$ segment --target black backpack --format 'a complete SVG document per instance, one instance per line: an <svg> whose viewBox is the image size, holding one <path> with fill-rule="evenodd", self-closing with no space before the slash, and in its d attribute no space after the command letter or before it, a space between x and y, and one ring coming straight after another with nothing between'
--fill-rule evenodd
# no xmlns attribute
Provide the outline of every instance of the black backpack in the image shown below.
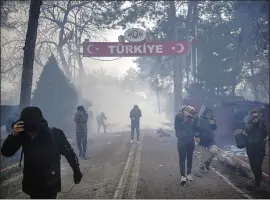
<svg viewBox="0 0 270 200"><path fill-rule="evenodd" d="M241 129L243 130L239 133L235 135L235 139L236 147L240 149L246 148L248 140L248 136L245 134L243 134L244 129Z"/></svg>

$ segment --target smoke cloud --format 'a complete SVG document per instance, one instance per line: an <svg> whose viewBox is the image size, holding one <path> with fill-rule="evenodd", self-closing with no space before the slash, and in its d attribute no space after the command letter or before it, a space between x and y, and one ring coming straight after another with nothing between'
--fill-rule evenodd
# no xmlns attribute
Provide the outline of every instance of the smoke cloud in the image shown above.
<svg viewBox="0 0 270 200"><path fill-rule="evenodd" d="M104 112L107 118L106 125L108 125L108 132L130 131L130 120L129 116L130 112L134 105L138 105L142 112L141 125L141 129L156 129L164 127L164 124L170 123L169 122L165 114L166 113L157 114L157 98L154 91L145 83L143 83L140 85L136 85L136 88L142 88L132 90L131 88L123 87L123 82L115 77L112 77L103 72L99 72L95 71L97 72L92 72L86 76L82 78L75 83L78 88L81 84L82 93L84 100L88 100L92 102L92 106L87 108L93 112L92 132L97 132L96 116L102 112ZM165 103L165 98L160 96L161 107L164 107Z"/></svg>

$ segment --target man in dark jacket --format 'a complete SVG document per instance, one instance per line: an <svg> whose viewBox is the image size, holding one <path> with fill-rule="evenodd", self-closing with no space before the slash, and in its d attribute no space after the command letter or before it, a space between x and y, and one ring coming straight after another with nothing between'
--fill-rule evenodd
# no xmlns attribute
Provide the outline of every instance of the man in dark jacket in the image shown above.
<svg viewBox="0 0 270 200"><path fill-rule="evenodd" d="M198 140L199 160L199 169L196 175L200 177L202 173L203 174L210 170L210 165L212 161L212 159L216 156L217 152L217 147L215 144L215 136L213 131L217 129L216 123L215 122L213 118L213 112L210 108L206 107L202 115L202 116L199 117L198 122L199 128L200 126L200 131L198 135L196 137L197 142Z"/></svg>
<svg viewBox="0 0 270 200"><path fill-rule="evenodd" d="M265 149L267 137L269 141L269 125L266 121L261 119L258 110L253 110L251 113L251 119L245 126L245 133L247 134L248 138L247 145L246 149L250 164L252 172L253 172L255 179L255 183L251 185L249 183L249 188L251 188L256 189L260 187L262 176L262 165L265 155Z"/></svg>
<svg viewBox="0 0 270 200"><path fill-rule="evenodd" d="M195 146L194 138L198 128L197 127L193 120L196 114L196 112L194 108L190 106L184 106L184 108L176 115L175 120L175 130L176 136L178 140L178 146L179 160L181 179L181 184L183 185L185 184L187 180L192 181L193 179L191 175L192 166L193 154L193 153ZM186 159L187 161L187 174L185 173L186 171Z"/></svg>
<svg viewBox="0 0 270 200"><path fill-rule="evenodd" d="M139 143L140 126L140 119L142 116L141 110L139 109L138 105L134 105L133 109L130 111L131 127L131 143L133 143L134 138L134 134L136 128L137 139L137 143Z"/></svg>
<svg viewBox="0 0 270 200"><path fill-rule="evenodd" d="M82 105L81 105L77 107L77 111L74 117L74 121L76 124L76 136L77 144L79 152L79 156L85 159L89 159L86 157L87 147L87 129L88 113L87 113Z"/></svg>
<svg viewBox="0 0 270 200"><path fill-rule="evenodd" d="M57 197L57 193L61 191L61 166L60 162L61 154L65 156L73 170L74 174L74 180L75 184L79 183L82 177L82 173L80 171L78 160L71 146L62 130L56 128L50 129L39 108L35 107L26 107L21 113L19 121L14 124L12 134L9 135L4 142L1 151L3 156L8 157L13 156L21 147L24 154L24 166L23 173L22 190L33 199L52 199Z"/></svg>
<svg viewBox="0 0 270 200"><path fill-rule="evenodd" d="M106 116L105 116L104 112L100 112L102 113L96 117L96 118L98 125L98 133L100 133L100 129L102 125L104 129L104 133L106 133L106 129L105 120L107 120Z"/></svg>

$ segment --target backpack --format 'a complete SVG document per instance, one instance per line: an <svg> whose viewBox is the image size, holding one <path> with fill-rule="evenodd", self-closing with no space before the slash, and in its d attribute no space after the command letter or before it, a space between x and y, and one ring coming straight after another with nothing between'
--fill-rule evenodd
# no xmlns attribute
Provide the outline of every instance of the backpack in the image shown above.
<svg viewBox="0 0 270 200"><path fill-rule="evenodd" d="M247 135L243 134L244 129L241 129L243 130L239 133L235 135L235 141L237 148L242 149L246 147L247 145L248 139Z"/></svg>
<svg viewBox="0 0 270 200"><path fill-rule="evenodd" d="M53 130L54 128L49 127L49 131L52 137L52 139L53 145L56 151L56 154L59 155L59 153L56 143L54 136L54 131ZM23 149L22 147L21 153L19 165L20 168L21 166L23 157L24 151L23 153Z"/></svg>

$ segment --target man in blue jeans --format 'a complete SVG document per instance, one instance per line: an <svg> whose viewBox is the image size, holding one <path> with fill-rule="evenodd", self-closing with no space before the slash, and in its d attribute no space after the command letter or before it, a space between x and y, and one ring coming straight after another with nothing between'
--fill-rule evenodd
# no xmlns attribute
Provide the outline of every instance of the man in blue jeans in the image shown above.
<svg viewBox="0 0 270 200"><path fill-rule="evenodd" d="M82 105L81 105L77 107L77 111L74 118L74 122L76 123L76 134L77 144L79 151L79 157L81 157L85 159L89 159L86 157L87 145L87 129L88 113L87 113Z"/></svg>

